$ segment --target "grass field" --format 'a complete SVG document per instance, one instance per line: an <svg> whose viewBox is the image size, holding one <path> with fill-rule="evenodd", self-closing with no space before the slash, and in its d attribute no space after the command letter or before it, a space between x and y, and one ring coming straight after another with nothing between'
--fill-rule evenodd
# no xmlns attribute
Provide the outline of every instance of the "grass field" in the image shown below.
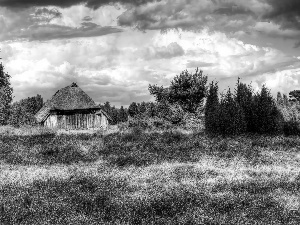
<svg viewBox="0 0 300 225"><path fill-rule="evenodd" d="M227 138L209 137L202 133L185 132L177 130L158 132L144 132L136 128L129 132L104 134L58 134L54 131L41 130L21 131L3 129L0 136L0 224L300 224L300 218L300 139L296 137L284 137L246 136Z"/></svg>

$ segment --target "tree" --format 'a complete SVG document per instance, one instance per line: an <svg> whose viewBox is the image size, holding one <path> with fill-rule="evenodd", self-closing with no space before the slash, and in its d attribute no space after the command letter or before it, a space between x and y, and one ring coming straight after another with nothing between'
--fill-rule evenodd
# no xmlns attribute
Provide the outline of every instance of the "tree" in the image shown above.
<svg viewBox="0 0 300 225"><path fill-rule="evenodd" d="M111 112L111 107L110 102L106 101L103 106L103 110L107 113L110 114Z"/></svg>
<svg viewBox="0 0 300 225"><path fill-rule="evenodd" d="M138 110L140 114L141 114L145 113L147 109L146 104L144 101L139 105L138 109L139 107L139 110Z"/></svg>
<svg viewBox="0 0 300 225"><path fill-rule="evenodd" d="M205 118L204 116L205 124L205 128L208 133L218 133L219 131L219 120L218 116L219 110L219 105L218 88L218 84L215 82L211 82L213 83L210 83L205 106Z"/></svg>
<svg viewBox="0 0 300 225"><path fill-rule="evenodd" d="M152 85L150 83L148 89L151 95L155 96L155 99L157 103L165 102L169 102L169 97L170 93L169 88L165 88L162 86Z"/></svg>
<svg viewBox="0 0 300 225"><path fill-rule="evenodd" d="M281 106L283 105L283 98L280 92L277 92L277 104Z"/></svg>
<svg viewBox="0 0 300 225"><path fill-rule="evenodd" d="M238 102L239 101L235 101L234 97L229 88L227 92L224 97L222 97L219 109L219 131L223 136L230 135L237 135L245 132L246 130L246 122L244 113L242 108Z"/></svg>
<svg viewBox="0 0 300 225"><path fill-rule="evenodd" d="M149 90L150 94L155 96L157 102L161 103L162 102L166 102L172 104L177 104L181 106L183 110L189 112L193 113L197 111L197 108L203 106L203 101L207 91L207 76L204 76L202 71L197 68L194 74L189 73L187 70L184 71L174 77L169 88L160 87L156 85L149 85Z"/></svg>
<svg viewBox="0 0 300 225"><path fill-rule="evenodd" d="M129 105L128 112L129 116L133 117L137 115L139 112L138 111L138 107L136 103L137 102L133 102Z"/></svg>
<svg viewBox="0 0 300 225"><path fill-rule="evenodd" d="M35 114L40 110L43 105L43 98L40 96L42 95L38 95L34 97L28 97L27 99L23 99L19 101L12 104L10 113L8 121L9 124L14 126L31 125L36 124Z"/></svg>
<svg viewBox="0 0 300 225"><path fill-rule="evenodd" d="M289 96L291 100L292 101L296 101L300 102L300 90L296 90L289 92Z"/></svg>
<svg viewBox="0 0 300 225"><path fill-rule="evenodd" d="M289 106L289 101L287 95L283 94L283 105L285 106Z"/></svg>
<svg viewBox="0 0 300 225"><path fill-rule="evenodd" d="M114 106L110 107L112 106L109 105L110 108L108 108L108 104L106 104L106 107L108 110L108 112L106 111L109 115L111 118L110 124L113 125L117 124L119 121L119 110ZM110 102L105 102L108 103Z"/></svg>
<svg viewBox="0 0 300 225"><path fill-rule="evenodd" d="M194 74L190 74L187 70L183 71L180 75L175 76L171 82L170 91L170 96L169 98L171 103L176 103L180 105L184 110L192 113L196 112L197 108L203 105L203 101L206 95L207 89L207 76L204 76L202 70L199 71L197 68Z"/></svg>
<svg viewBox="0 0 300 225"><path fill-rule="evenodd" d="M245 118L246 126L247 131L251 130L253 125L252 121L253 121L252 105L253 99L253 90L250 84L248 86L245 84L240 82L240 78L239 77L236 86L234 97L235 102L240 106L243 112Z"/></svg>
<svg viewBox="0 0 300 225"><path fill-rule="evenodd" d="M276 105L276 101L275 100L270 93L269 89L267 89L263 84L263 86L260 92L255 94L253 101L252 107L253 111L253 125L254 125L251 131L257 133L263 133L270 134L275 133L280 131L282 123L282 116L279 111Z"/></svg>
<svg viewBox="0 0 300 225"><path fill-rule="evenodd" d="M13 97L12 95L13 93L13 89L11 86L10 80L11 76L7 73L4 72L4 67L1 62L0 67L0 125L6 125L8 120L10 109L10 105L12 101Z"/></svg>
<svg viewBox="0 0 300 225"><path fill-rule="evenodd" d="M157 116L157 111L156 104L152 103L154 102L149 102L146 107L146 113L148 117L153 117Z"/></svg>
<svg viewBox="0 0 300 225"><path fill-rule="evenodd" d="M118 114L119 114L118 118L118 122L126 122L128 118L127 112L126 111L122 105L121 108L119 110Z"/></svg>

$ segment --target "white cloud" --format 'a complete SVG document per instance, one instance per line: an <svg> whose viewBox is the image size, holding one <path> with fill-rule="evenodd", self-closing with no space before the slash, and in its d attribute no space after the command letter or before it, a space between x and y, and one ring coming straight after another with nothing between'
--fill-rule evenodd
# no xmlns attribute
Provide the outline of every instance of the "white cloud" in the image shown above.
<svg viewBox="0 0 300 225"><path fill-rule="evenodd" d="M248 83L252 82L253 86L257 89L264 83L276 90L286 90L293 87L298 83L290 81L284 82L289 79L295 80L294 74L299 75L299 59L288 56L278 50L271 48L265 48L254 45L247 44L235 38L231 38L220 32L210 33L206 31L196 32L178 30L162 33L155 31L144 33L132 30L128 30L122 33L90 38L80 38L69 40L55 40L44 42L27 42L7 44L6 51L9 56L5 62L6 69L12 76L12 83L14 88L16 99L25 98L39 93L46 99L53 95L57 89L76 82L97 102L109 101L116 105L127 105L134 101L149 100L148 84L168 85L171 79L187 67L191 72L195 69L190 66L192 61L195 68L198 61L200 66L206 66L204 72L211 79L215 78L220 81L220 90L234 85L238 76ZM150 58L142 49L150 49L154 53ZM182 50L178 55L175 50L179 45ZM283 83L287 88L283 88ZM173 55L177 57L168 57Z"/></svg>
<svg viewBox="0 0 300 225"><path fill-rule="evenodd" d="M300 30L286 29L282 29L280 25L272 22L257 22L253 28L254 31L260 32L264 33L273 37L278 37L282 38L299 40L300 38Z"/></svg>

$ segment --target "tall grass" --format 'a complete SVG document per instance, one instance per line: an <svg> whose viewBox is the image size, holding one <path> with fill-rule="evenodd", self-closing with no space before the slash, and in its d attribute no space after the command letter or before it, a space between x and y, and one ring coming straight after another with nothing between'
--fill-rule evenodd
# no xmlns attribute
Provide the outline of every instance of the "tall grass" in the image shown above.
<svg viewBox="0 0 300 225"><path fill-rule="evenodd" d="M4 132L0 136L0 159L10 169L3 169L7 174L12 173L11 163L16 169L21 163L23 168L46 165L55 169L58 163L69 172L64 176L40 176L25 183L11 182L0 182L0 224L300 224L300 178L300 160L297 159L300 146L300 141L297 137L271 136L244 136L223 138L219 137L211 137L198 133L185 133L180 130L171 130L164 132L145 132L138 127L126 132L117 132L105 135L99 134L69 134L45 133L30 135L17 135L12 132L8 134ZM79 162L92 162L101 158L105 164L75 164Z"/></svg>
<svg viewBox="0 0 300 225"><path fill-rule="evenodd" d="M45 164L62 163L67 164L82 161L87 162L97 160L99 157L98 151L103 145L102 139L96 134L74 134L70 135L64 134L57 135L56 133L45 132L45 133L26 135L6 135L0 134L0 143L1 147L0 152L0 160L3 160L8 163L13 164Z"/></svg>
<svg viewBox="0 0 300 225"><path fill-rule="evenodd" d="M197 184L192 186L179 181L170 186L172 180L169 176L169 183L158 181L154 178L148 178L148 186L133 186L131 177L101 176L95 177L83 174L64 180L56 180L52 179L41 181L35 181L28 186L17 186L7 185L0 187L1 194L0 209L0 224L7 224L296 224L300 222L299 207L296 202L292 205L288 205L289 192L298 193L300 185L298 181L291 182L286 179L272 180L264 180L257 178L251 181L237 182L218 182L209 186L205 185L199 176ZM192 171L190 167L186 171Z"/></svg>
<svg viewBox="0 0 300 225"><path fill-rule="evenodd" d="M245 136L221 138L222 137L209 137L202 133L185 132L179 129L160 132L144 132L141 128L135 127L126 132L117 132L104 135L99 133L89 134L60 134L48 132L41 132L40 134L24 135L15 135L15 131L9 135L5 134L0 134L0 160L12 164L51 164L58 163L67 164L79 162L90 162L95 161L101 158L109 162L111 165L124 167L129 166L145 166L157 163L168 162L197 162L204 155L209 155L226 158L242 157L251 160L258 158L263 148L268 150L277 149L280 142L284 149L299 147L300 143L298 139L279 136L270 137L266 136Z"/></svg>

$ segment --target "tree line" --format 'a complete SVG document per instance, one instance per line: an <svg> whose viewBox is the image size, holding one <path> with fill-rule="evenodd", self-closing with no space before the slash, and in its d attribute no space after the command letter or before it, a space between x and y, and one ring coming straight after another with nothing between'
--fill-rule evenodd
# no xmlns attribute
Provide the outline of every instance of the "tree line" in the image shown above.
<svg viewBox="0 0 300 225"><path fill-rule="evenodd" d="M238 79L234 90L228 89L225 94L219 94L218 82L214 81L208 84L208 77L204 75L202 71L197 68L195 72L191 73L186 70L175 76L168 87L159 86L150 84L148 88L150 94L155 97L155 101L151 102L131 103L128 108L111 106L108 101L100 105L102 109L108 113L111 118L110 124L126 123L124 122L139 124L142 120L144 124L150 121L164 123L166 122L172 125L177 125L186 123L191 118L204 120L206 132L211 134L234 135L245 133L268 133L266 134L278 133L284 130L297 130L294 133L298 130L299 114L300 90L295 90L290 92L288 97L278 92L277 99L273 98L268 88L264 85L259 92L255 93L252 87L243 83ZM11 125L15 126L30 125L36 124L34 115L40 110L44 103L43 98L39 95L31 97L12 103L13 97L13 89L10 82L10 75L4 71L4 66L0 63L0 125Z"/></svg>

